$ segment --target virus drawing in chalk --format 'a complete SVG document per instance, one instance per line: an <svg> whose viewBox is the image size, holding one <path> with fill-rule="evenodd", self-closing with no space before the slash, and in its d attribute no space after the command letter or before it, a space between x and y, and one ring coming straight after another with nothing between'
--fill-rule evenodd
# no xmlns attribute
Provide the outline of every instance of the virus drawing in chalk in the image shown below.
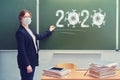
<svg viewBox="0 0 120 80"><path fill-rule="evenodd" d="M92 16L91 14L92 22L92 26L96 25L98 28L101 28L101 25L105 25L105 21L106 13L104 12L103 14L103 12L99 7L99 11L97 13L97 10L93 10L94 14Z"/></svg>
<svg viewBox="0 0 120 80"><path fill-rule="evenodd" d="M76 10L72 10L72 12L68 12L70 11L66 12L67 16L68 17L65 17L64 21L68 21L68 25L67 23L68 27L71 25L74 29L75 27L75 25L79 23L80 25L80 20L79 19L80 13L77 13Z"/></svg>

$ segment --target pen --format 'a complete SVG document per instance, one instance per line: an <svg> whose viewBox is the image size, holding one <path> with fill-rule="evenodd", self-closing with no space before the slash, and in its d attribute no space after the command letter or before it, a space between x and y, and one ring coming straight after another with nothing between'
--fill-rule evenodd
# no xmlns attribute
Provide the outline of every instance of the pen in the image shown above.
<svg viewBox="0 0 120 80"><path fill-rule="evenodd" d="M87 70L84 74L84 76L86 76L89 70Z"/></svg>

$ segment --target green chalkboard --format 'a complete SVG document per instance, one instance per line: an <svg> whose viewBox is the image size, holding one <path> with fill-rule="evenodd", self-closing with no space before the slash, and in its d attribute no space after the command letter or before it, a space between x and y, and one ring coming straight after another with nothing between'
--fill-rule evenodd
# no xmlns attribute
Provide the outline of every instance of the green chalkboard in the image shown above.
<svg viewBox="0 0 120 80"><path fill-rule="evenodd" d="M17 44L16 46L16 44L15 33L19 26L19 22L18 17L19 12L24 9L27 9L31 11L33 16L32 20L32 24L30 25L34 26L32 28L36 30L36 0L1 0L0 3L0 50L12 50L16 49Z"/></svg>
<svg viewBox="0 0 120 80"><path fill-rule="evenodd" d="M44 32L52 24L56 26L56 28L51 37L47 39L43 40L40 41L40 48L43 49L48 49L73 50L114 50L116 47L116 0L40 0L40 6L39 4L40 14L40 33ZM12 50L16 49L16 44L15 33L17 29L19 26L18 15L21 10L26 9L30 10L31 11L33 15L32 19L32 23L31 25L34 30L36 30L36 0L10 0L12 1L5 0L1 0L0 3L0 50ZM99 20L99 16L96 20L93 20L94 14L100 12L104 17L103 23L101 24L98 23L101 18ZM70 13L74 13L78 15L70 17L70 14ZM119 42L120 40L120 34L119 36ZM70 19L71 18L72 22L70 22ZM120 10L119 8L119 12L120 14ZM119 19L120 21L120 17L119 15ZM120 22L119 20L119 24L120 26ZM120 0L119 3L120 5ZM77 16L77 20L76 17L76 16ZM94 22L96 21L97 23ZM119 44L120 46L120 41Z"/></svg>
<svg viewBox="0 0 120 80"><path fill-rule="evenodd" d="M40 6L39 4L40 14L40 33L44 32L52 24L56 26L56 28L51 37L45 40L41 41L40 42L40 48L43 49L47 49L66 50L114 50L116 47L116 0L40 0Z"/></svg>

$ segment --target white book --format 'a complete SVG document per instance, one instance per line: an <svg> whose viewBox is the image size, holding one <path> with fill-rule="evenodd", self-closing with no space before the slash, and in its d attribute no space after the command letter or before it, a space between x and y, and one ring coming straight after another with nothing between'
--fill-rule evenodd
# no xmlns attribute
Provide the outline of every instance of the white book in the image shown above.
<svg viewBox="0 0 120 80"><path fill-rule="evenodd" d="M69 76L67 75L59 75L47 74L43 73L43 75L56 78L67 78Z"/></svg>
<svg viewBox="0 0 120 80"><path fill-rule="evenodd" d="M108 67L99 69L93 68L95 67L91 67L88 69L96 72L103 72L112 71L116 70L116 67Z"/></svg>
<svg viewBox="0 0 120 80"><path fill-rule="evenodd" d="M99 68L103 67L107 67L118 66L118 63L117 62L105 61L99 61L92 63L89 65L97 68L98 66L98 68L101 67Z"/></svg>
<svg viewBox="0 0 120 80"><path fill-rule="evenodd" d="M69 69L62 68L54 67L49 69L43 70L45 74L46 73L52 74L65 75L71 73L71 70Z"/></svg>
<svg viewBox="0 0 120 80"><path fill-rule="evenodd" d="M98 78L105 78L117 75L114 73L110 74L104 75L99 76L94 74L89 74L90 76Z"/></svg>
<svg viewBox="0 0 120 80"><path fill-rule="evenodd" d="M112 71L104 72L99 72L91 71L90 69L89 74L93 74L97 76L100 76L112 74L116 74L116 71Z"/></svg>

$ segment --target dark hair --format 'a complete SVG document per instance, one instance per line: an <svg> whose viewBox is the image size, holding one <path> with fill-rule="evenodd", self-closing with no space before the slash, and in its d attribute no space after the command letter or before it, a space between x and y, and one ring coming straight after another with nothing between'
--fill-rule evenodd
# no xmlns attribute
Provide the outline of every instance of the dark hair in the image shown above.
<svg viewBox="0 0 120 80"><path fill-rule="evenodd" d="M28 10L22 10L21 12L20 10L19 17L19 21L21 21L21 20L26 13L27 13L31 14L29 15L32 16L32 13Z"/></svg>

